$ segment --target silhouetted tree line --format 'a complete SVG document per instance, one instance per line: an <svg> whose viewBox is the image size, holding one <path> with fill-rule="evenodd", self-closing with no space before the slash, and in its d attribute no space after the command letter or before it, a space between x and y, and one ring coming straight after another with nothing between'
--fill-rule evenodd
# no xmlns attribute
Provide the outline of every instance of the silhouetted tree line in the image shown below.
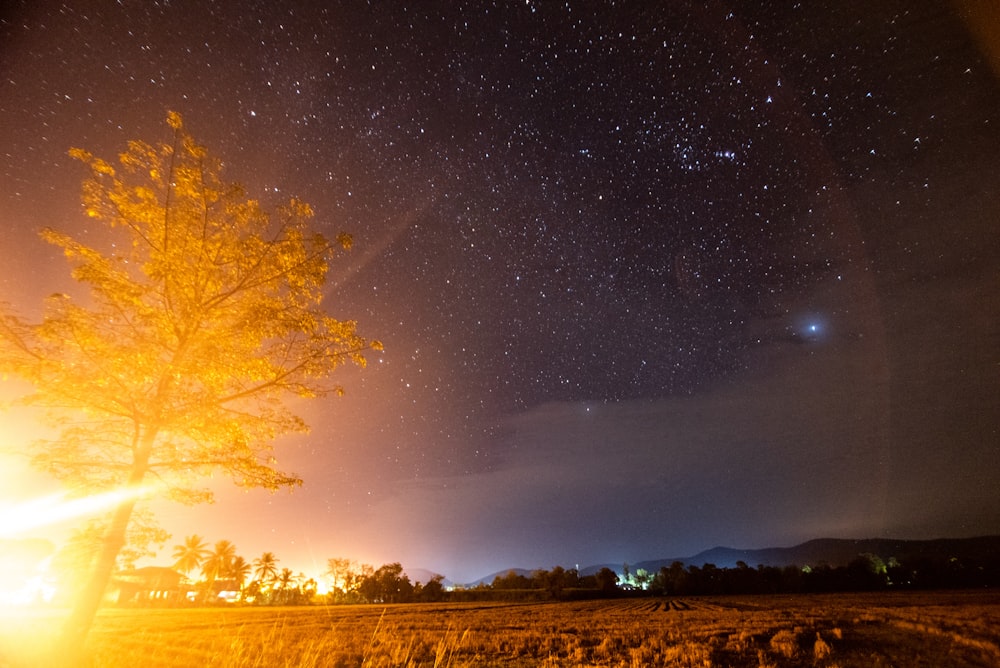
<svg viewBox="0 0 1000 668"><path fill-rule="evenodd" d="M236 555L236 548L227 540L217 542L213 550L196 534L174 549L176 576L184 581L155 597L146 592L149 602L168 605L186 602L196 604L293 605L359 603L388 604L416 602L505 600L520 601L571 600L636 596L744 595L863 591L894 589L948 589L1000 587L1000 555L987 559L926 557L910 559L905 564L892 557L887 561L874 554L861 554L845 566L750 566L741 561L732 569L707 563L699 567L676 561L654 573L623 565L621 576L606 566L590 576L557 565L550 570L539 569L527 574L513 570L476 586L446 588L440 574L423 583L413 583L398 562L375 568L343 558L330 558L325 578L330 586L326 594L317 594L318 582L277 565L279 560L269 551L250 563ZM134 585L131 595L141 602L142 585ZM202 579L190 580L186 575L200 568ZM146 589L163 589L160 584Z"/></svg>
<svg viewBox="0 0 1000 668"><path fill-rule="evenodd" d="M913 560L905 564L893 559L886 561L874 554L862 554L845 566L778 567L760 565L754 568L741 561L733 568L718 567L710 563L697 566L675 562L652 574L638 568L634 573L625 565L622 577L608 567L594 574L583 576L576 570L557 566L550 570L537 570L528 575L513 570L474 587L444 590L441 575L423 585L410 583L399 564L386 565L360 579L355 602L396 603L415 601L433 601L518 600L522 601L565 600L646 595L681 596L743 594L772 594L922 589L1000 587L1000 557L991 561L928 558Z"/></svg>
<svg viewBox="0 0 1000 668"><path fill-rule="evenodd" d="M887 589L935 589L993 587L1000 586L1000 559L980 562L956 559L917 559L905 564L893 559L886 562L876 555L862 554L844 566L833 567L826 565L807 567L789 566L779 567L759 565L755 569L740 561L735 568L719 568L712 564L684 567L680 561L659 569L648 588L651 593L672 596L708 594L761 594L810 592L871 591Z"/></svg>
<svg viewBox="0 0 1000 668"><path fill-rule="evenodd" d="M1000 557L990 560L919 558L903 563L891 558L887 562L874 554L862 554L846 565L835 567L823 564L808 567L790 566L781 567L758 565L755 569L742 562L731 568L720 568L709 562L699 567L676 562L651 574L640 569L631 574L626 564L622 577L607 567L594 575L582 576L576 571L556 567L550 571L538 570L529 576L512 571L496 577L492 583L448 593L450 600L537 600L593 598L638 595L688 596L697 595L807 593L827 592L870 591L893 589L948 589L1000 587Z"/></svg>
<svg viewBox="0 0 1000 668"><path fill-rule="evenodd" d="M445 589L442 576L436 575L429 582L412 584L399 563L393 563L362 574L348 591L335 587L328 597L328 602L369 603L388 603L493 600L559 600L617 595L621 593L618 588L619 576L608 567L590 576L580 576L576 570L557 566L550 570L536 570L528 576L512 571L502 576L497 576L491 584L481 584L474 587Z"/></svg>
<svg viewBox="0 0 1000 668"><path fill-rule="evenodd" d="M412 583L399 563L385 565L360 579L356 590L362 602L375 603L436 602L444 599L446 593L442 582L444 577L436 574L426 583Z"/></svg>

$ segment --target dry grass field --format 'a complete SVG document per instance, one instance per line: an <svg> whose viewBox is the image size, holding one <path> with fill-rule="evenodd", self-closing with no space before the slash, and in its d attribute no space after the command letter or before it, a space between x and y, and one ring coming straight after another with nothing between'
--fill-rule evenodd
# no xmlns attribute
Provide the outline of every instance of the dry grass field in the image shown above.
<svg viewBox="0 0 1000 668"><path fill-rule="evenodd" d="M1000 596L994 592L935 592L669 599L636 599L553 603L417 604L393 606L167 609L111 609L101 612L81 665L113 668L190 666L245 667L334 667L597 666L774 667L795 666L884 667L1000 666ZM44 665L45 636L57 622L52 613L4 615L0 664L18 667Z"/></svg>

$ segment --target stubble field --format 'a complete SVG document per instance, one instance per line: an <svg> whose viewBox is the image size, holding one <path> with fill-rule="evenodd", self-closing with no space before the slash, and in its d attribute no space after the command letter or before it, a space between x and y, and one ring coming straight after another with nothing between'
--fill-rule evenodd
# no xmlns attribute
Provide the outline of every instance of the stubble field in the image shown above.
<svg viewBox="0 0 1000 668"><path fill-rule="evenodd" d="M112 609L102 611L92 633L82 665L121 668L128 666L305 667L627 666L754 667L814 666L839 667L1000 666L1000 597L994 591L962 592L851 594L756 597L654 598L552 603L498 603L266 608ZM3 626L0 665L41 666L55 620L51 612L6 616Z"/></svg>

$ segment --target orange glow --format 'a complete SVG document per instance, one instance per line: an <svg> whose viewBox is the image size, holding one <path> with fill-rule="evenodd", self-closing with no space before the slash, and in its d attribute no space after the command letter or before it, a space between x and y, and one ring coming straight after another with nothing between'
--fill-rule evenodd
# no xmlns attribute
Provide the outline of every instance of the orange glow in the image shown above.
<svg viewBox="0 0 1000 668"><path fill-rule="evenodd" d="M90 515L112 507L131 496L143 496L151 491L153 487L146 485L133 490L114 490L79 498L67 498L67 492L60 492L0 508L0 537L12 537L32 530L83 516Z"/></svg>
<svg viewBox="0 0 1000 668"><path fill-rule="evenodd" d="M0 585L0 607L35 605L51 602L55 594L56 590L48 575L48 564L51 558L47 558L33 569L26 569L22 572L7 573Z"/></svg>
<svg viewBox="0 0 1000 668"><path fill-rule="evenodd" d="M311 576L317 583L316 596L326 596L330 592L331 588L328 578L321 575L315 575Z"/></svg>
<svg viewBox="0 0 1000 668"><path fill-rule="evenodd" d="M51 602L56 592L48 567L51 556L39 561L17 552L18 538L65 521L99 513L112 507L131 496L143 496L153 491L154 485L145 485L133 490L119 489L73 499L65 490L25 501L0 503L0 541L5 541L10 553L0 560L0 607L17 607Z"/></svg>

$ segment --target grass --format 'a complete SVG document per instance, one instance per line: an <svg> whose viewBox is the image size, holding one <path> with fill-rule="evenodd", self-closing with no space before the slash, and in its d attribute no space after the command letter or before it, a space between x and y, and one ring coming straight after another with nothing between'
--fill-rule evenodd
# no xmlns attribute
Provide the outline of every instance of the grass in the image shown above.
<svg viewBox="0 0 1000 668"><path fill-rule="evenodd" d="M199 666L232 667L272 667L454 668L472 666L515 668L523 666L605 666L764 667L995 666L1000 665L1000 596L992 592L936 592L923 593L647 599L553 603L498 603L320 607L179 609L110 609L100 612L80 665L99 668ZM0 636L0 666L19 668L44 664L46 635L59 626L55 613L34 613L5 618Z"/></svg>

